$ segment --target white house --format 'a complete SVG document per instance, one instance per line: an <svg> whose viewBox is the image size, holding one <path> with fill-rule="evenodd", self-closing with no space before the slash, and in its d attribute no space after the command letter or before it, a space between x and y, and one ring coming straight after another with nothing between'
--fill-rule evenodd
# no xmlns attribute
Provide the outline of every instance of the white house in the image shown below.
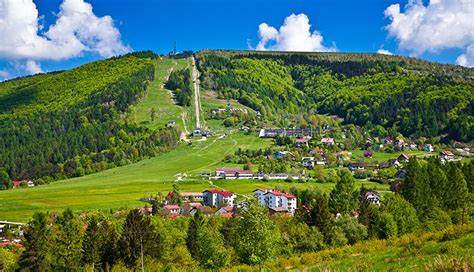
<svg viewBox="0 0 474 272"><path fill-rule="evenodd" d="M179 215L181 211L181 209L179 205L166 205L162 208L167 211L168 211L170 215Z"/></svg>
<svg viewBox="0 0 474 272"><path fill-rule="evenodd" d="M253 177L253 172L250 170L244 170L240 168L217 168L216 171L216 177L219 177L225 179L252 179Z"/></svg>
<svg viewBox="0 0 474 272"><path fill-rule="evenodd" d="M308 168L314 168L315 164L315 158L313 157L303 157L302 159L302 163L303 167Z"/></svg>
<svg viewBox="0 0 474 272"><path fill-rule="evenodd" d="M371 191L367 191L365 194L365 199L376 205L380 205L380 198L378 193L376 192Z"/></svg>
<svg viewBox="0 0 474 272"><path fill-rule="evenodd" d="M254 191L254 195L259 203L275 211L281 212L285 212L293 214L297 207L296 197L293 195L270 189L259 189Z"/></svg>
<svg viewBox="0 0 474 272"><path fill-rule="evenodd" d="M357 171L364 170L366 166L366 164L361 162L360 163L356 162L352 162L348 164L348 167L350 171Z"/></svg>
<svg viewBox="0 0 474 272"><path fill-rule="evenodd" d="M327 145L334 145L335 143L334 138L322 138L321 141L322 144Z"/></svg>
<svg viewBox="0 0 474 272"><path fill-rule="evenodd" d="M236 197L234 193L228 191L224 191L215 189L211 190L207 190L203 192L203 201L204 205L214 207L216 207L220 205L229 206L233 206L233 204L235 197Z"/></svg>

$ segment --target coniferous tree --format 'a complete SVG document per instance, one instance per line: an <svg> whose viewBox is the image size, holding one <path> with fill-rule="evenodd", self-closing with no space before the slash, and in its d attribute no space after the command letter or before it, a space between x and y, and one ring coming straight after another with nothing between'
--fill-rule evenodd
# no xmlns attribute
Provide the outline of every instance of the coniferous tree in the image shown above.
<svg viewBox="0 0 474 272"><path fill-rule="evenodd" d="M144 256L148 254L152 254L153 243L158 243L158 238L154 231L150 218L145 216L137 209L132 209L129 213L126 218L121 238L120 239L120 246L121 258L128 267L134 267L139 259L143 268L144 264Z"/></svg>
<svg viewBox="0 0 474 272"><path fill-rule="evenodd" d="M411 203L406 200L397 194L385 196L382 206L381 210L391 214L397 225L398 233L401 234L405 234L410 233L416 230L419 226L419 221L415 210Z"/></svg>
<svg viewBox="0 0 474 272"><path fill-rule="evenodd" d="M431 187L425 167L420 164L416 158L412 158L407 166L407 174L401 185L401 192L402 196L410 202L416 210L418 217L422 220L427 217L430 212L435 208L438 207L436 197L432 192Z"/></svg>
<svg viewBox="0 0 474 272"><path fill-rule="evenodd" d="M5 170L6 169L0 168L0 190L4 190L12 188L12 183L8 174Z"/></svg>
<svg viewBox="0 0 474 272"><path fill-rule="evenodd" d="M19 264L22 271L51 271L51 249L50 247L51 231L48 225L49 224L47 214L40 212L34 214L32 219L29 223L24 232L24 248L25 248L20 257Z"/></svg>
<svg viewBox="0 0 474 272"><path fill-rule="evenodd" d="M55 270L77 270L81 267L82 251L82 226L74 216L72 210L67 209L59 216L58 216L54 231L53 248L53 265Z"/></svg>
<svg viewBox="0 0 474 272"><path fill-rule="evenodd" d="M466 180L461 169L459 168L457 163L453 163L449 168L449 172L450 182L449 190L446 191L445 204L446 208L452 211L461 210L462 216L461 222L465 222L465 216L467 215L465 210L469 202L469 193L467 185Z"/></svg>
<svg viewBox="0 0 474 272"><path fill-rule="evenodd" d="M100 263L102 255L103 238L106 237L101 237L99 227L100 229L100 223L97 216L92 216L88 224L84 235L83 246L83 263L92 265L92 269L94 270L96 266Z"/></svg>

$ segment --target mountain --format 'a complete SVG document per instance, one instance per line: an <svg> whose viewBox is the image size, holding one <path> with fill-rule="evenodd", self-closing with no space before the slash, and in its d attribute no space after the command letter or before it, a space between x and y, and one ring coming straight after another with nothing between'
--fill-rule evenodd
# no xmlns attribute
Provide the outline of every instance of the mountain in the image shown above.
<svg viewBox="0 0 474 272"><path fill-rule="evenodd" d="M126 122L125 114L130 105L143 95L154 76L153 52L140 52L105 60L90 63L69 71L51 73L21 78L0 83L0 168L5 168L12 179L24 179L44 177L45 181L83 175L149 157L176 144L178 137L178 132L172 129L164 129L160 131L154 131Z"/></svg>
<svg viewBox="0 0 474 272"><path fill-rule="evenodd" d="M301 117L305 118L303 126L311 123L311 115L318 113L335 115L344 118L345 123L351 123L380 131L381 136L402 134L406 136L421 137L429 137L446 136L445 140L471 141L474 137L474 70L453 65L445 65L427 62L412 58L374 54L258 52L250 51L202 51L197 56L199 67L202 73L201 81L206 88L216 91L220 98L232 98L260 112L267 120L276 121L281 125L288 119L294 126L302 125Z"/></svg>

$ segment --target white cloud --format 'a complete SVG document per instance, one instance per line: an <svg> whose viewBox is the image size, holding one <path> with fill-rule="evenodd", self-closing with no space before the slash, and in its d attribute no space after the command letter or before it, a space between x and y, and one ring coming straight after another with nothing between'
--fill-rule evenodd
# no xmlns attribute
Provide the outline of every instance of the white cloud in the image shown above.
<svg viewBox="0 0 474 272"><path fill-rule="evenodd" d="M5 79L9 77L10 75L10 73L8 71L4 70L0 70L0 79Z"/></svg>
<svg viewBox="0 0 474 272"><path fill-rule="evenodd" d="M393 55L393 53L388 50L383 49L379 49L377 52L378 54L389 55Z"/></svg>
<svg viewBox="0 0 474 272"><path fill-rule="evenodd" d="M458 57L456 61L457 63L457 64L468 67L474 67L474 44L472 44L466 49L466 53L463 54Z"/></svg>
<svg viewBox="0 0 474 272"><path fill-rule="evenodd" d="M411 51L415 56L427 52L431 52L435 53L450 48L457 48L465 50L474 44L474 25L473 21L474 15L474 4L472 0L431 0L426 7L421 0L411 0L405 8L404 12L401 11L400 4L394 4L388 7L385 11L385 16L391 20L390 24L386 26L390 36L395 37L399 44L400 49ZM469 65L469 52L458 58L458 64L465 65ZM471 67L472 65L472 53L471 55Z"/></svg>
<svg viewBox="0 0 474 272"><path fill-rule="evenodd" d="M38 33L44 28L39 22L43 20L39 14L33 0L0 0L0 46L0 58L12 60L28 60L25 67L30 67L32 71L39 71L39 63L29 61L52 60L62 60L77 57L86 52L96 53L103 57L108 57L128 52L130 49L122 43L119 32L110 16L98 17L93 13L92 5L81 0L64 0L60 7L56 22L49 27L48 31L43 34Z"/></svg>
<svg viewBox="0 0 474 272"><path fill-rule="evenodd" d="M28 60L25 65L25 66L24 70L31 74L34 74L43 73L43 71L38 62L32 60Z"/></svg>
<svg viewBox="0 0 474 272"><path fill-rule="evenodd" d="M311 33L311 26L309 22L309 18L304 14L299 14L297 15L293 14L285 18L286 19L278 31L276 28L265 23L259 24L259 34L260 40L257 46L256 50L290 51L296 51L305 52L316 51L325 52L336 51L336 47L327 47L323 45L323 36L316 30Z"/></svg>

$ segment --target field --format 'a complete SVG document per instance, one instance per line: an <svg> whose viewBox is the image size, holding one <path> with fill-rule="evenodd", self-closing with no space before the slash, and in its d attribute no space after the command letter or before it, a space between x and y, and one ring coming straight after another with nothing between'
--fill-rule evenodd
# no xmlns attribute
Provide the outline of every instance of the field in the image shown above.
<svg viewBox="0 0 474 272"><path fill-rule="evenodd" d="M320 184L316 183L304 184L300 183L248 181L216 181L211 185L208 181L193 176L202 172L207 172L219 167L225 166L221 159L227 154L232 153L238 148L263 148L271 145L271 140L265 139L260 139L254 135L233 134L226 138L219 139L215 136L203 142L194 142L191 146L184 144L180 145L177 149L165 154L127 166L112 169L83 177L54 182L48 185L31 188L9 190L0 192L0 220L7 220L25 222L37 211L60 211L69 207L77 212L96 209L117 209L127 207L139 207L145 204L139 201L141 197L160 192L166 193L172 189L172 185L175 181L183 191L199 191L211 188L220 188L231 190L240 195L251 195L252 191L257 188L278 186L285 188L292 186L301 187L313 186L328 191L335 185L330 183ZM366 187L383 187L378 184L365 181ZM185 174L189 177L177 178Z"/></svg>
<svg viewBox="0 0 474 272"><path fill-rule="evenodd" d="M173 101L171 92L165 89L164 86L167 80L169 73L173 70L179 70L185 68L190 68L190 63L189 59L159 59L155 60L155 79L149 87L144 97L135 105L131 106L131 114L129 118L135 122L153 129L157 129L166 125L168 121L173 120L175 121L177 126L184 131L192 129L192 125L190 119L191 112L190 110L177 105ZM152 109L154 109L156 114L154 122L151 117Z"/></svg>

